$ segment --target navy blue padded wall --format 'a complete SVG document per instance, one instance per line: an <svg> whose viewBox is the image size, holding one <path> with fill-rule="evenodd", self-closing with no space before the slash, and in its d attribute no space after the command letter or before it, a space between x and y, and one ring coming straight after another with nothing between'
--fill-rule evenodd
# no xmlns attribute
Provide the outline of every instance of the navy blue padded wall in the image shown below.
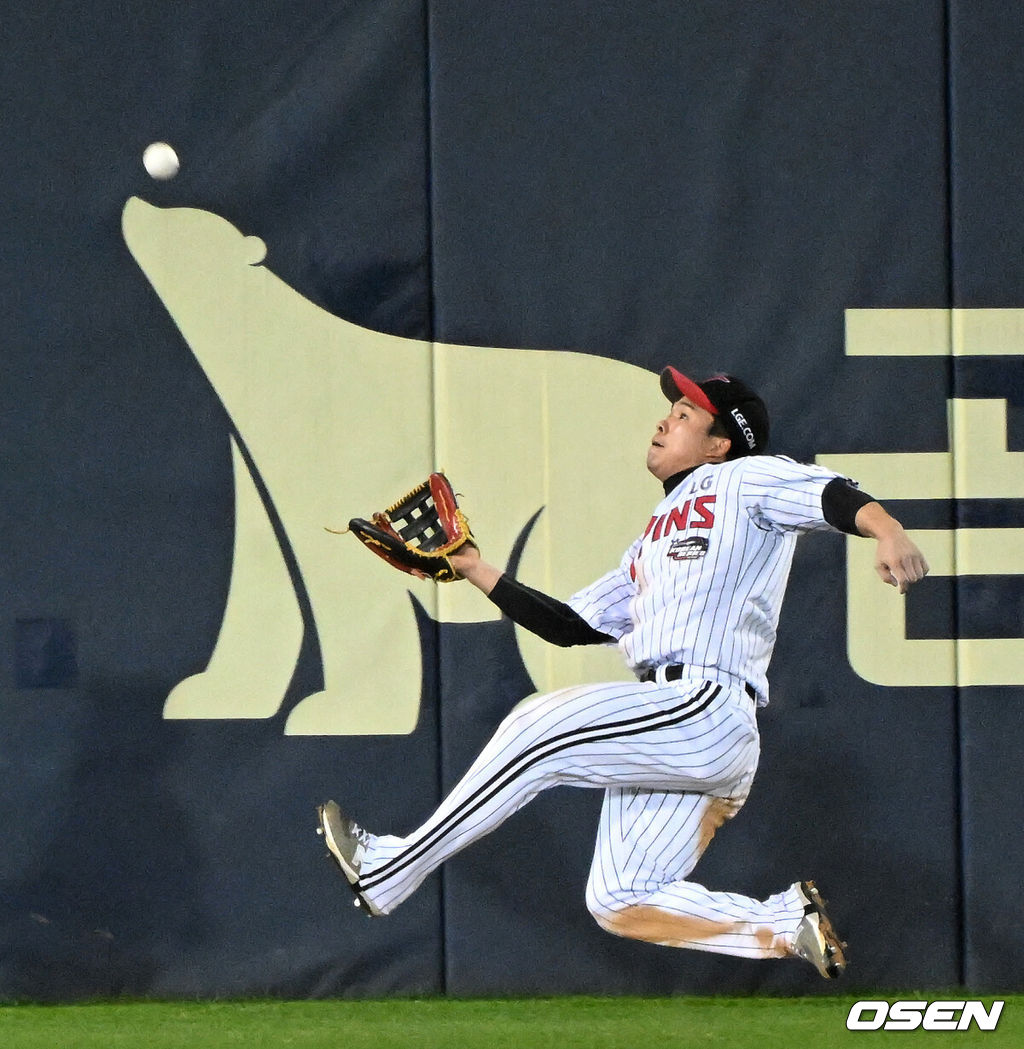
<svg viewBox="0 0 1024 1049"><path fill-rule="evenodd" d="M1010 397L1010 449L1023 447L1017 361L845 357L844 309L1020 305L1018 52L1024 27L1000 5L935 1L800 11L785 3L589 4L587 10L451 0L289 4L265 0L255 6L189 3L132 17L110 2L12 11L0 88L16 99L4 136L3 358L3 536L0 710L8 846L0 863L0 997L69 998L111 993L180 995L823 990L810 970L671 951L607 937L587 916L582 898L599 794L557 790L457 859L387 922L367 922L354 908L311 833L314 803L333 793L374 829L406 830L424 817L530 682L502 625L468 623L437 636L424 620L425 704L415 733L402 738L284 738L281 717L260 723L166 723L158 714L169 687L208 658L228 581L233 536L229 419L123 246L118 217L128 195L212 210L265 239L273 270L313 301L368 328L441 342L589 351L655 370L668 361L697 370L729 367L760 383L775 410L775 448L806 460L821 452L939 451L946 447L945 397ZM765 895L797 877L819 877L851 946L850 988L1013 985L1022 936L1005 911L1021 860L1011 833L1020 807L1007 778L1020 728L1019 689L883 688L856 677L846 658L843 544L823 535L803 541L783 615L759 780L746 808L711 847L697 874L712 885ZM173 140L186 160L179 178L158 186L138 166L142 147L157 137ZM287 706L318 685L317 637L308 629ZM917 527L935 527L944 509L903 506ZM600 472L581 462L580 480L604 500ZM913 877L914 904L891 892ZM652 427L662 402L652 385Z"/></svg>
<svg viewBox="0 0 1024 1049"><path fill-rule="evenodd" d="M430 5L436 331L442 341L588 350L657 370L669 361L697 373L729 368L764 388L775 417L774 449L807 460L820 451L943 450L948 362L852 361L844 357L843 312L845 308L948 304L945 28L941 3L860 5L855 11L776 4L592 4L582 22L577 11L529 1L509 8L443 0ZM767 895L798 877L816 876L832 896L856 960L849 975L856 987L951 984L960 978L955 696L950 689L896 690L873 686L854 675L846 661L842 541L819 537L805 540L795 568L772 675L775 699L762 718L765 758L752 798L735 822L722 830L694 875L713 887ZM562 984L571 990L816 990L799 967L748 963L609 940L586 914L583 893L599 799L567 790L541 801L451 864L445 880L449 989L467 993L544 989L551 949L562 950ZM443 735L482 741L498 713L483 695L469 707L442 705ZM927 905L911 908L888 890L910 870L927 872ZM603 488L600 464L580 462L579 484L593 487L595 504L617 494ZM908 386L935 390L934 404L911 417L903 409ZM459 774L472 755L470 746L446 749L445 780ZM650 504L635 507L639 532L660 492L652 482ZM652 377L651 431L662 404ZM566 389L565 401L585 399L586 391Z"/></svg>
<svg viewBox="0 0 1024 1049"><path fill-rule="evenodd" d="M0 72L3 97L21 99L5 123L3 216L11 249L3 253L2 514L0 741L6 845L0 863L0 998L68 999L110 994L184 996L428 993L443 987L438 888L428 889L395 922L374 926L360 916L315 834L315 805L330 794L387 825L429 810L438 792L436 707L426 704L414 735L388 738L285 737L284 718L299 698L321 687L316 634L309 620L294 679L279 716L260 721L163 721L160 710L172 685L204 667L216 638L232 563L233 505L229 419L182 338L124 246L120 210L132 194L158 205L207 208L266 240L269 266L313 301L369 327L428 338L430 311L424 11L419 2L292 5L268 0L254 4L188 3L129 12L116 4L55 4L8 13L9 55ZM182 173L171 182L154 183L140 166L142 148L157 138L172 141L182 157Z"/></svg>
<svg viewBox="0 0 1024 1049"><path fill-rule="evenodd" d="M1024 263L1018 250L1024 213L1018 178L1024 147L1020 102L1024 81L1018 55L1024 43L1024 15L1012 5L990 2L967 4L955 0L951 5L951 52L950 75L952 114L951 160L954 304L967 309L1020 308L1024 289ZM1024 959L1024 923L1005 895L1014 891L1024 859L1020 833L1020 795L1014 776L1024 735L1020 685L963 688L961 695L964 916L965 920L964 977L971 987L1017 988ZM1022 343L1014 356L970 356L957 361L954 395L964 398L983 398L1007 402L1007 450L1024 452L1024 377L1021 372ZM973 590L959 587L960 606L992 606L987 620L975 625L976 636L1015 638L1021 637L1019 569L1007 555L1005 577L975 577ZM1004 473L1006 497L972 501L961 508L961 526L1005 528L1011 540L1020 524L1020 474L1010 461ZM971 574L971 564L960 569Z"/></svg>

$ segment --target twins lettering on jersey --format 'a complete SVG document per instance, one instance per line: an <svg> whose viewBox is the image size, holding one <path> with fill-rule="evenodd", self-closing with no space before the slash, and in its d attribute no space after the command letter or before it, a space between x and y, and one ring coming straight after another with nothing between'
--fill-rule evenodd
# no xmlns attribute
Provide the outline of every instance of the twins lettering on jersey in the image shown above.
<svg viewBox="0 0 1024 1049"><path fill-rule="evenodd" d="M710 530L714 527L716 494L709 494L687 499L680 507L676 507L667 513L653 516L643 534L643 539L651 538L653 543L688 530ZM684 561L699 559L707 553L709 542L705 535L690 535L673 539L665 555L675 560ZM631 579L636 582L636 570L634 562L630 567Z"/></svg>
<svg viewBox="0 0 1024 1049"><path fill-rule="evenodd" d="M711 529L714 525L714 506L717 496L713 494L689 499L680 507L674 508L668 513L652 517L644 533L644 538L650 535L655 543L675 531L683 531L688 528L699 529Z"/></svg>

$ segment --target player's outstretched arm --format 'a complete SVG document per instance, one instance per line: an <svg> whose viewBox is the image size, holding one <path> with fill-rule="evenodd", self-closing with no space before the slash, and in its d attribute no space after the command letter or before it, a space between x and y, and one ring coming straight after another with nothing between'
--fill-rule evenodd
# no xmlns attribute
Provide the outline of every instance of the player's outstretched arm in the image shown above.
<svg viewBox="0 0 1024 1049"><path fill-rule="evenodd" d="M548 642L563 647L578 645L605 644L614 642L615 638L594 629L569 605L509 578L498 568L482 559L477 548L467 546L448 556L450 562L461 577L467 579L497 605L506 616Z"/></svg>
<svg viewBox="0 0 1024 1049"><path fill-rule="evenodd" d="M875 539L877 543L875 554L875 569L882 581L898 588L901 594L906 593L910 586L924 578L929 570L928 563L920 550L907 535L901 524L894 518L877 502L869 502L857 510L856 525L861 535Z"/></svg>

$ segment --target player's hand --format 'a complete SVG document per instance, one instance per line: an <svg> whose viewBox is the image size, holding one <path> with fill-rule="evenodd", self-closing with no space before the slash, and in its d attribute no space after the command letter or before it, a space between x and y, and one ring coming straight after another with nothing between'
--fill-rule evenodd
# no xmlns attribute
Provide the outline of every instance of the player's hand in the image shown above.
<svg viewBox="0 0 1024 1049"><path fill-rule="evenodd" d="M897 588L900 594L905 594L911 585L923 579L929 570L928 563L919 548L911 541L902 527L897 524L895 528L889 530L878 538L875 555L875 569L884 582Z"/></svg>
<svg viewBox="0 0 1024 1049"><path fill-rule="evenodd" d="M475 567L481 560L479 549L472 543L468 543L448 557L449 562L461 578L465 579L471 576Z"/></svg>
<svg viewBox="0 0 1024 1049"><path fill-rule="evenodd" d="M862 536L874 538L877 542L874 562L876 571L882 581L897 588L901 594L906 593L910 586L924 578L929 570L928 564L922 553L910 539L900 523L894 518L875 500L859 508L856 517L856 525Z"/></svg>

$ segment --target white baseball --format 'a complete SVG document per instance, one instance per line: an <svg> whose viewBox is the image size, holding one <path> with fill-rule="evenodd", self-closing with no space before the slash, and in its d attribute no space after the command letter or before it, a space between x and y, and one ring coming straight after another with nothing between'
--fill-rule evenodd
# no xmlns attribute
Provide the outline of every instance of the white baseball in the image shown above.
<svg viewBox="0 0 1024 1049"><path fill-rule="evenodd" d="M174 149L165 142L154 142L147 147L143 154L143 163L146 170L153 179L164 180L172 179L178 172L180 165L178 157Z"/></svg>

